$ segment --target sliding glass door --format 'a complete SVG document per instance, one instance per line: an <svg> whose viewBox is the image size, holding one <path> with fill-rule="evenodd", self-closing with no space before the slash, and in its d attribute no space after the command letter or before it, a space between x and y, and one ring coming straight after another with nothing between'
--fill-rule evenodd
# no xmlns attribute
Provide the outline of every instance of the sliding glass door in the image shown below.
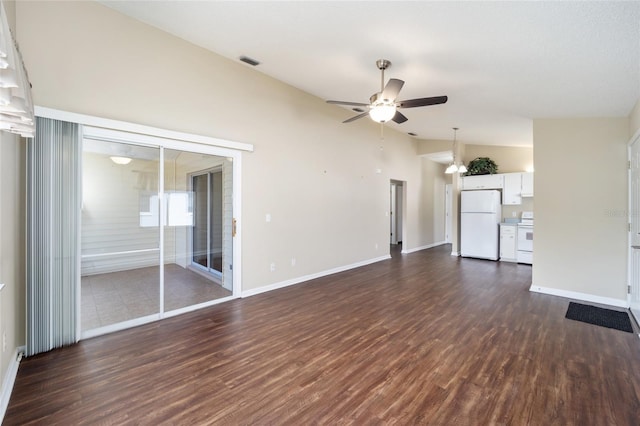
<svg viewBox="0 0 640 426"><path fill-rule="evenodd" d="M83 141L83 192L81 238L81 327L84 337L103 333L201 307L233 296L233 160L228 157L197 152L204 149L194 145L196 152L159 146L153 146L86 135Z"/></svg>
<svg viewBox="0 0 640 426"><path fill-rule="evenodd" d="M82 161L82 215L81 238L81 317L82 330L105 327L113 324L160 313L159 279L160 275L159 188L159 171L160 148L84 139Z"/></svg>
<svg viewBox="0 0 640 426"><path fill-rule="evenodd" d="M232 170L233 162L224 157L173 150L165 150L165 173L164 186L168 215L164 231L164 256L165 310L170 311L207 302L232 295L232 241L230 233L227 240L223 237L225 221L231 230L232 216ZM229 207L225 212L224 205L225 196L228 201ZM229 190L224 192L225 183Z"/></svg>
<svg viewBox="0 0 640 426"><path fill-rule="evenodd" d="M195 219L192 234L192 264L204 271L220 277L223 271L222 261L223 257L223 183L222 170L214 170L190 176L194 195L194 207Z"/></svg>

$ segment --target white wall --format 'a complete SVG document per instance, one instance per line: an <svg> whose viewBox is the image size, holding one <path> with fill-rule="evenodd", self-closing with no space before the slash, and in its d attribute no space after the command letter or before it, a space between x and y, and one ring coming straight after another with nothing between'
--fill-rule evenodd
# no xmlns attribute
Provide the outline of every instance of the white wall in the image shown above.
<svg viewBox="0 0 640 426"><path fill-rule="evenodd" d="M498 166L498 173L526 172L533 167L533 147L516 147L480 145L465 145L464 163L468 165L470 161L478 157L488 157L495 161Z"/></svg>
<svg viewBox="0 0 640 426"><path fill-rule="evenodd" d="M25 291L24 278L24 191L24 166L25 142L15 135L0 131L0 282L6 285L0 293L0 385L4 383L4 379L15 352L16 348L25 344L24 331L25 324L24 319ZM6 334L6 350L2 351L2 333Z"/></svg>
<svg viewBox="0 0 640 426"><path fill-rule="evenodd" d="M0 293L0 387L0 397L8 395L8 389L4 389L5 381L12 375L10 370L17 348L25 344L25 319L24 230L24 208L25 142L15 135L5 132L0 132L0 282L6 285ZM15 28L15 2L5 0L3 3L11 28ZM2 352L1 339L4 332L6 336L6 350Z"/></svg>
<svg viewBox="0 0 640 426"><path fill-rule="evenodd" d="M534 119L535 205L535 219L536 225L533 270L533 286L586 295L587 298L603 298L622 303L626 300L627 218L627 145L629 138L629 120L625 118L587 118L583 119Z"/></svg>
<svg viewBox="0 0 640 426"><path fill-rule="evenodd" d="M422 197L426 200L431 200L420 206L420 219L421 233L425 236L424 245L427 245L433 242L445 242L445 186L448 182L444 171L446 167L442 164L436 163L424 157L421 157L422 165Z"/></svg>
<svg viewBox="0 0 640 426"><path fill-rule="evenodd" d="M427 203L421 190L421 160L416 154L416 142L406 135L385 128L384 140L380 140L380 127L369 120L363 120L347 125L340 123L351 113L276 81L243 64L220 57L95 3L87 2L18 2L17 9L20 45L31 77L36 105L255 144L255 152L243 155L243 215L239 222L243 235L243 290L248 290L388 255L388 184L391 179L407 181L407 229L402 248L409 249L435 242L421 224L419 209ZM265 222L265 214L271 214L272 222ZM270 263L275 263L276 271L270 272Z"/></svg>

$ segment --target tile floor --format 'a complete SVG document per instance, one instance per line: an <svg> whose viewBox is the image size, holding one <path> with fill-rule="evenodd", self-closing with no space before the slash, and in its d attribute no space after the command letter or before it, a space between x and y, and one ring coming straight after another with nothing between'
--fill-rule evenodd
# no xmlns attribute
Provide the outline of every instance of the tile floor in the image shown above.
<svg viewBox="0 0 640 426"><path fill-rule="evenodd" d="M159 267L149 267L137 269L82 277L81 286L81 326L84 331L156 313L159 309ZM165 268L165 311L168 311L224 297L231 296L231 292L225 289L218 284L194 272L174 264L167 264Z"/></svg>

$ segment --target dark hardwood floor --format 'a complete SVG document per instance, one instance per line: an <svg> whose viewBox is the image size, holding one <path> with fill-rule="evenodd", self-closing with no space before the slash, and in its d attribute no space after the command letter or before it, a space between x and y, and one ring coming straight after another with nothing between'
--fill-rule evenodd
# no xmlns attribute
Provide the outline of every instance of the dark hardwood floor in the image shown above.
<svg viewBox="0 0 640 426"><path fill-rule="evenodd" d="M393 254L393 259L242 300L237 300L141 327L85 341L74 346L22 360L4 425L45 424L220 424L295 425L324 424L547 425L640 425L640 338L632 334L564 319L569 300L530 292L531 270L529 266L452 257L448 245L407 255Z"/></svg>

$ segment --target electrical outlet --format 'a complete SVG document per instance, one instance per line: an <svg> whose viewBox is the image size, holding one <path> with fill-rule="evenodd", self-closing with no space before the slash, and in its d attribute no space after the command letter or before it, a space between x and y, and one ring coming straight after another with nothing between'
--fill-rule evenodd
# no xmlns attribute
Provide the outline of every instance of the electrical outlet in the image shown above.
<svg viewBox="0 0 640 426"><path fill-rule="evenodd" d="M294 257L295 258L291 258L291 266L295 266L296 264L296 258Z"/></svg>
<svg viewBox="0 0 640 426"><path fill-rule="evenodd" d="M270 266L270 271L273 272L276 270L276 266L275 263L271 263Z"/></svg>
<svg viewBox="0 0 640 426"><path fill-rule="evenodd" d="M375 243L375 250L379 249L378 248L378 243Z"/></svg>

